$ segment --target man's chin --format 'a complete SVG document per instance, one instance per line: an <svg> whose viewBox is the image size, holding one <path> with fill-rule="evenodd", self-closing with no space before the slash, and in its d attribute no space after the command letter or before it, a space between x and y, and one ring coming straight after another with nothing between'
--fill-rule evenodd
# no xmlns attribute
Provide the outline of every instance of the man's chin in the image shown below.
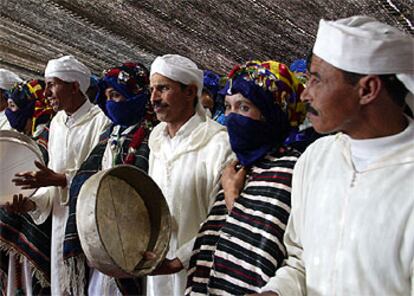
<svg viewBox="0 0 414 296"><path fill-rule="evenodd" d="M167 117L165 113L161 112L156 112L155 115L156 113L157 120L158 120L162 122L166 121Z"/></svg>
<svg viewBox="0 0 414 296"><path fill-rule="evenodd" d="M334 128L321 125L316 124L318 123L313 123L312 121L312 126L315 131L320 134L325 135L331 134L337 132L337 129Z"/></svg>

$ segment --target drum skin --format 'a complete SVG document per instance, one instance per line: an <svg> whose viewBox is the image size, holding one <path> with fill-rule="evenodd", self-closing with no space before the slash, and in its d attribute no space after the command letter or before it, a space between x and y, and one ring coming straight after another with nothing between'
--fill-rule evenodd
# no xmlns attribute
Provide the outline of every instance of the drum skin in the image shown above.
<svg viewBox="0 0 414 296"><path fill-rule="evenodd" d="M160 190L153 180L144 172L130 165L121 165L108 170L99 172L88 179L81 188L77 203L77 227L82 247L89 264L103 273L116 278L135 277L140 277L151 273L164 258L167 252L171 233L171 219L167 204ZM142 258L144 250L154 252L157 256L156 260L147 261Z"/></svg>
<svg viewBox="0 0 414 296"><path fill-rule="evenodd" d="M36 160L43 164L44 164L41 151L36 142L28 136L13 130L0 130L0 205L13 201L13 195L21 193L25 196L32 196L37 189L29 189L23 190L19 187L14 185L11 180L16 178L14 174L29 171L37 171L38 169L33 162Z"/></svg>

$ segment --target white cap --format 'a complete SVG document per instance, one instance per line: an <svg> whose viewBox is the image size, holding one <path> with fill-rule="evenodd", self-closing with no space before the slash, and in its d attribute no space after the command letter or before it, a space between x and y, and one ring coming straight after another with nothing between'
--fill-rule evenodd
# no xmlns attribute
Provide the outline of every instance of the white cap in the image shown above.
<svg viewBox="0 0 414 296"><path fill-rule="evenodd" d="M355 73L380 75L389 74L396 74L396 76L405 86L411 93L411 98L406 100L408 105L414 110L414 100L412 101L414 90L414 38L389 25L382 23L371 17L365 16L353 16L353 17L342 19L335 21L326 21L322 19L319 24L319 27L313 51L315 55L339 69Z"/></svg>
<svg viewBox="0 0 414 296"><path fill-rule="evenodd" d="M0 89L7 90L8 90L12 88L14 84L23 82L23 81L18 75L13 72L6 69L0 69Z"/></svg>
<svg viewBox="0 0 414 296"><path fill-rule="evenodd" d="M70 55L55 59L49 60L45 70L45 78L51 78L53 77L58 78L66 82L73 82L77 81L79 84L81 92L85 94L90 84L90 80L91 72L85 65L72 56Z"/></svg>
<svg viewBox="0 0 414 296"><path fill-rule="evenodd" d="M203 85L203 71L199 69L195 63L189 59L185 57L179 55L173 54L168 54L166 55L157 57L154 61L151 66L150 77L155 73L160 74L172 80L188 85L193 84L197 86L197 95L199 99L202 93Z"/></svg>

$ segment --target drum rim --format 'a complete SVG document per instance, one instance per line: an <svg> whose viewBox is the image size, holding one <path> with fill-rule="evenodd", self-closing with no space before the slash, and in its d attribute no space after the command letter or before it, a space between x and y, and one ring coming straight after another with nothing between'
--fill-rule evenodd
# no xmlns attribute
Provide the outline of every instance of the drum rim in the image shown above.
<svg viewBox="0 0 414 296"><path fill-rule="evenodd" d="M161 190L154 180L143 170L132 165L117 165L117 166L101 171L94 175L99 174L98 179L99 179L98 186L94 191L97 196L101 183L107 175L117 176L112 173L116 170L124 168L135 171L148 177L148 180L160 194L159 199L161 203L161 208L160 210L163 215L160 219L160 230L158 234L159 239L161 232L166 241L156 240L152 249L148 250L148 245L146 251L152 251L152 252L156 251L157 247L163 251L157 253L157 258L151 262L153 262L150 267L144 267L146 262L143 258L138 262L132 271L128 271L123 268L123 266L119 266L115 261L112 255L108 251L107 246L103 243L101 231L99 229L99 225L97 222L97 216L94 217L97 233L100 239L100 245L105 251L108 258L113 262L114 268L123 273L128 277L132 276L137 277L148 275L163 261L168 251L172 228L171 223L172 219L167 202ZM96 213L97 205L97 199L96 197L94 207ZM162 222L168 222L164 226ZM94 267L99 270L99 266ZM83 237L83 233L79 235ZM134 185L128 184L132 186Z"/></svg>
<svg viewBox="0 0 414 296"><path fill-rule="evenodd" d="M37 142L35 141L30 137L26 135L16 131L8 130L0 130L0 142L11 142L21 144L30 149L38 157L38 161L42 163L43 165L45 164L43 158L40 148L38 146Z"/></svg>
<svg viewBox="0 0 414 296"><path fill-rule="evenodd" d="M31 137L19 132L12 130L0 130L0 143L3 142L7 142L16 143L20 145L22 145L27 148L34 153L37 158L37 162L38 160L42 165L46 165L45 164L42 153L36 141L34 141ZM32 189L30 193L25 193L26 196L29 197L33 196L37 191L38 189L34 188L36 189Z"/></svg>

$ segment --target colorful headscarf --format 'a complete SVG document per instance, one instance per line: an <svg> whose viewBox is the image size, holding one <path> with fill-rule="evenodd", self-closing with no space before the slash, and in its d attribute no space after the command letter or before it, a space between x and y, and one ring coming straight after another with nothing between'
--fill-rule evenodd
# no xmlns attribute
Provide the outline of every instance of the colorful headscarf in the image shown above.
<svg viewBox="0 0 414 296"><path fill-rule="evenodd" d="M11 99L19 109L14 112L7 108L6 111L6 115L12 127L21 132L22 132L28 119L32 119L32 135L34 134L38 125L43 123L45 124L49 122L55 113L54 113L53 109L44 94L45 83L41 80L31 80L29 81L17 84L11 89L9 99Z"/></svg>
<svg viewBox="0 0 414 296"><path fill-rule="evenodd" d="M104 71L104 76L99 83L99 89L96 98L96 102L104 112L115 124L119 124L124 126L128 126L138 122L141 119L149 105L149 72L144 65L137 63L125 63L120 66ZM108 101L105 95L105 90L110 87L111 87L122 95L127 100L120 102Z"/></svg>
<svg viewBox="0 0 414 296"><path fill-rule="evenodd" d="M294 127L299 125L305 118L306 114L303 103L300 100L300 93L304 90L304 86L288 68L286 65L275 61L267 61L263 62L257 61L250 61L241 66L235 66L228 76L229 78L224 89L220 93L228 95L239 93L253 102L260 110L266 119L271 122L276 122L280 120L276 116L279 110L286 114L290 126Z"/></svg>
<svg viewBox="0 0 414 296"><path fill-rule="evenodd" d="M292 127L298 126L305 117L305 110L303 105L299 99L303 86L284 64L274 61L268 61L264 62L256 61L250 61L242 65L234 67L228 76L229 78L224 89L219 92L225 95L231 95L239 93L252 102L261 112L265 121L254 120L238 114L231 114L227 116L227 125L229 132L231 145L238 158L243 165L248 165L266 154L271 148L282 144Z"/></svg>

